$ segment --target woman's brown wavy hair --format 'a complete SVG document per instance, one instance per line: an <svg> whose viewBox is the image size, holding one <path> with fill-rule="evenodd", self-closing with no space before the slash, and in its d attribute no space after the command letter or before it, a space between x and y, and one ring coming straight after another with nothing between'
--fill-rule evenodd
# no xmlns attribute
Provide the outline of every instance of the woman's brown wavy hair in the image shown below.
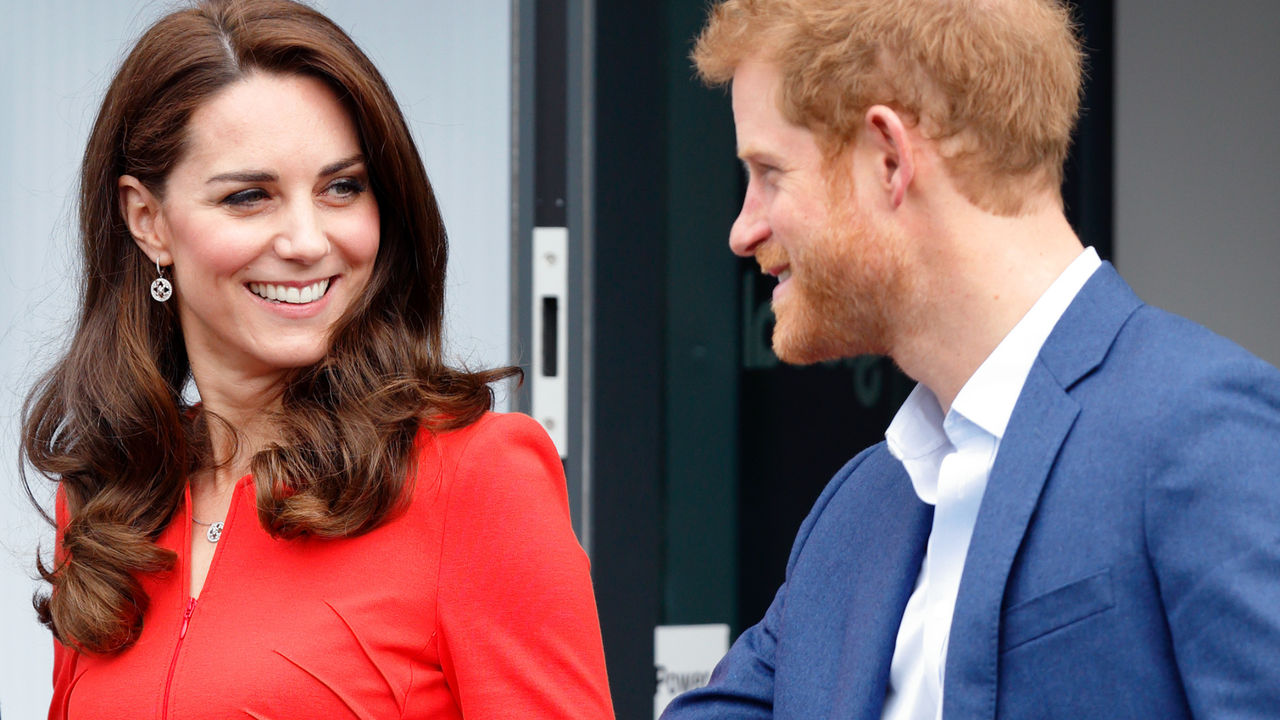
<svg viewBox="0 0 1280 720"><path fill-rule="evenodd" d="M381 240L369 287L333 329L331 349L319 364L298 370L283 390L281 409L275 417L280 440L252 458L260 523L275 536L337 538L367 533L403 507L411 493L414 438L424 424L434 432L469 425L492 407L491 383L518 374L512 367L475 373L452 369L443 360L442 330L447 241L438 206L403 115L380 73L344 32L321 13L289 0L204 0L161 19L147 31L123 63L108 90L86 146L79 188L79 223L84 261L79 315L69 350L29 394L23 412L23 458L42 475L60 484L66 514L52 568L38 561L39 572L53 587L34 598L39 616L61 642L82 652L113 653L136 643L148 601L138 577L172 569L177 558L154 543L182 501L188 475L214 465L209 426L220 420L183 400L190 369L176 309L148 297L155 268L134 242L119 206L117 179L132 174L162 199L167 176L186 150L188 118L223 88L253 73L310 75L330 84L350 109L359 132L381 218Z"/></svg>

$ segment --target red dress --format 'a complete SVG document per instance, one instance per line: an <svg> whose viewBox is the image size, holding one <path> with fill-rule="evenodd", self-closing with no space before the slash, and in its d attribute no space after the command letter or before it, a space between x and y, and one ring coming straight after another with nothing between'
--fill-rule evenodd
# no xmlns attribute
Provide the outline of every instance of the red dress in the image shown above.
<svg viewBox="0 0 1280 720"><path fill-rule="evenodd" d="M143 580L151 599L140 640L126 651L107 657L82 655L56 644L52 718L204 719L453 718L613 718L588 561L572 533L561 462L543 430L526 416L490 414L469 427L435 436L421 432L419 469L413 501L406 512L364 536L337 540L274 540L257 522L251 477L239 482L199 600L189 598L190 497L157 542L180 555L175 571Z"/></svg>

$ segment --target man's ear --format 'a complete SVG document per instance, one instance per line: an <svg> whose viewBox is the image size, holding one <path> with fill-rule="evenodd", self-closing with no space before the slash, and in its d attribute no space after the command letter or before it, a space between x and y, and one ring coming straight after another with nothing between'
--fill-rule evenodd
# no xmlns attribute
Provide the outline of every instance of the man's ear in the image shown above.
<svg viewBox="0 0 1280 720"><path fill-rule="evenodd" d="M121 212L136 242L148 257L163 267L172 263L172 258L165 233L161 232L161 204L154 194L134 176L124 175L118 179L118 194Z"/></svg>
<svg viewBox="0 0 1280 720"><path fill-rule="evenodd" d="M893 208L899 207L905 200L907 191L915 176L916 167L914 154L915 148L901 117L895 110L883 105L875 105L868 109L864 119L863 138L869 145L875 156L874 172L878 185L887 192Z"/></svg>

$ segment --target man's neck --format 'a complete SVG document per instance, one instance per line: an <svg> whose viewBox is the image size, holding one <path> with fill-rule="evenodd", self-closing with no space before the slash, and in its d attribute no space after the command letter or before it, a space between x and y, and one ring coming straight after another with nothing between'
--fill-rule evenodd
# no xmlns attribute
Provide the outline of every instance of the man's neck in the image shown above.
<svg viewBox="0 0 1280 720"><path fill-rule="evenodd" d="M920 263L920 307L911 308L910 332L894 339L891 355L906 374L933 390L945 413L970 377L1072 261L1084 250L1057 203L1048 203L1044 209L1014 218L993 216L970 206L950 208L935 226L945 229L932 233Z"/></svg>

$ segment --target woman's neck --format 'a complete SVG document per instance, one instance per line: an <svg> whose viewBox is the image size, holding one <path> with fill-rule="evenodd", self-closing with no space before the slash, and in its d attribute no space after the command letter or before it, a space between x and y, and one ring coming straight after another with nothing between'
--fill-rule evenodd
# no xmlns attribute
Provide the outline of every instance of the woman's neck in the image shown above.
<svg viewBox="0 0 1280 720"><path fill-rule="evenodd" d="M252 376L242 373L212 372L193 363L192 372L204 412L212 415L208 422L213 464L209 471L201 474L199 481L209 483L220 492L229 489L250 470L251 461L256 453L277 439L274 418L279 412L286 376L284 372Z"/></svg>

